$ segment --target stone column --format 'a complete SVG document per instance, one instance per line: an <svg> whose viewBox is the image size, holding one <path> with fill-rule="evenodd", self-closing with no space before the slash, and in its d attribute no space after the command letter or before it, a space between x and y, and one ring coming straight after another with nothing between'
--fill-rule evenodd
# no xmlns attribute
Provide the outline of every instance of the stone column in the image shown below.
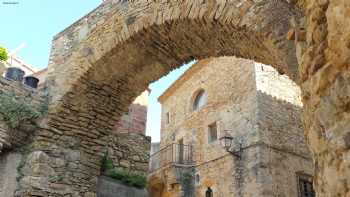
<svg viewBox="0 0 350 197"><path fill-rule="evenodd" d="M350 196L350 72L349 68L350 58L350 22L349 18L350 8L350 3L346 0L313 0L306 3L307 29L306 46L300 65L301 86L303 91L305 133L314 158L316 173L314 183L318 197L345 196Z"/></svg>

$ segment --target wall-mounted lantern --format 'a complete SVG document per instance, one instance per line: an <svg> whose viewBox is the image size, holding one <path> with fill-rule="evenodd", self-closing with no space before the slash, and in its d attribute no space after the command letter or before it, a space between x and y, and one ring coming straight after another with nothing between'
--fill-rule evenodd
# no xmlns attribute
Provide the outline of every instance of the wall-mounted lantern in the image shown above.
<svg viewBox="0 0 350 197"><path fill-rule="evenodd" d="M239 143L239 150L232 150L233 144L233 140L234 138L230 135L228 131L225 131L225 134L219 139L220 141L221 146L228 152L232 154L234 156L240 160L241 159L243 148L242 150L242 145L243 144Z"/></svg>

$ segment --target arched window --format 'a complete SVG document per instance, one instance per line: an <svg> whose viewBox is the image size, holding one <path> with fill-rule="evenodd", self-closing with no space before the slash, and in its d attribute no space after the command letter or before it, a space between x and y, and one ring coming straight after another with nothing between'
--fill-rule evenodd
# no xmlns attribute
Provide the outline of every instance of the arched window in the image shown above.
<svg viewBox="0 0 350 197"><path fill-rule="evenodd" d="M199 109L203 106L205 105L206 101L206 94L204 90L200 90L197 94L194 100L193 105L193 111L195 111Z"/></svg>

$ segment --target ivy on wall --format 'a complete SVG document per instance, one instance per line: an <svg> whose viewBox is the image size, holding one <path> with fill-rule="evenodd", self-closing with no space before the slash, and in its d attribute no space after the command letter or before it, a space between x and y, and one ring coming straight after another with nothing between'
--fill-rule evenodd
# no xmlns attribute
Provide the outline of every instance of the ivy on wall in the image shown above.
<svg viewBox="0 0 350 197"><path fill-rule="evenodd" d="M5 122L9 127L14 129L19 127L21 123L25 122L29 122L32 123L44 113L44 111L42 111L42 112L30 105L24 100L20 99L18 99L13 95L8 94L0 93L0 115Z"/></svg>
<svg viewBox="0 0 350 197"><path fill-rule="evenodd" d="M114 167L112 159L108 157L108 154L105 154L102 160L102 171L104 175L120 182L128 186L134 187L142 189L146 187L147 183L147 180L145 176L144 176L133 174L122 169Z"/></svg>

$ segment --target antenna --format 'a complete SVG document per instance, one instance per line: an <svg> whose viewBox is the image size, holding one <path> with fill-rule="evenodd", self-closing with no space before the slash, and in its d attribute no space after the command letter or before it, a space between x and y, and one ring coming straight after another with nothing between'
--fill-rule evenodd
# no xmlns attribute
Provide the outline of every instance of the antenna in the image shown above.
<svg viewBox="0 0 350 197"><path fill-rule="evenodd" d="M9 56L13 56L14 55L19 51L25 47L26 47L26 43L21 43L21 44L10 52L9 51Z"/></svg>

